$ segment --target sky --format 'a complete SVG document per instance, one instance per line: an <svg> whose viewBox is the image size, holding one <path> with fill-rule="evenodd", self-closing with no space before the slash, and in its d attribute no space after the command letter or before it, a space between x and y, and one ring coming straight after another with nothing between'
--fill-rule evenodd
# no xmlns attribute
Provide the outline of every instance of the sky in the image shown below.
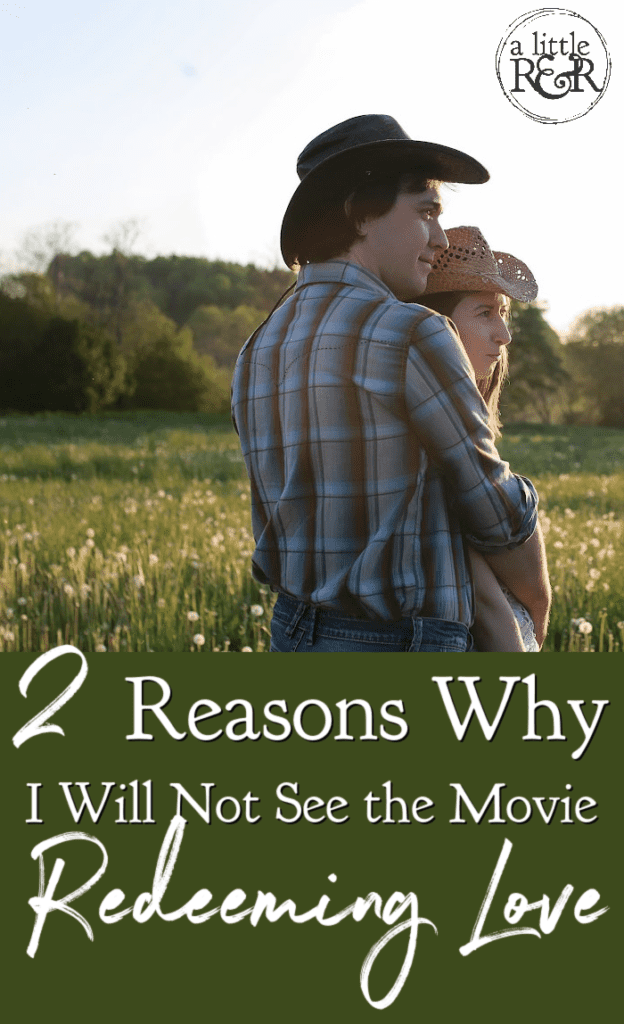
<svg viewBox="0 0 624 1024"><path fill-rule="evenodd" d="M619 176L622 157L624 7L609 0L574 0L574 11L592 22L606 40L613 67L607 92L587 115L564 124L542 124L523 115L505 97L495 72L495 52L510 23L533 7L527 2L446 0L438 5L411 0L318 0L304 5L278 0L88 0L25 0L0 4L0 120L5 146L0 168L0 272L21 270L16 254L25 233L57 221L74 223L77 249L106 250L104 239L122 220L137 219L143 228L134 249L149 256L174 253L279 267L279 237L282 215L297 184L296 157L310 139L333 124L362 113L391 113L412 138L437 142L468 152L487 166L492 178L486 185L463 185L446 191L443 226L478 225L493 249L511 252L531 266L548 309L547 320L561 333L587 308L624 304L619 240L624 237L624 204Z"/></svg>

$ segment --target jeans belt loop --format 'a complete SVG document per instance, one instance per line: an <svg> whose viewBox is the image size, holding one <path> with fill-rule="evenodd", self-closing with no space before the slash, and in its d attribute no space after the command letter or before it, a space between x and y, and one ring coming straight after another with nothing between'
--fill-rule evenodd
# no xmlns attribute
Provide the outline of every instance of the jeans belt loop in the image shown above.
<svg viewBox="0 0 624 1024"><path fill-rule="evenodd" d="M422 645L423 626L423 622L422 618L412 618L413 630L412 642L409 649L412 652L419 651Z"/></svg>
<svg viewBox="0 0 624 1024"><path fill-rule="evenodd" d="M292 637L298 625L308 606L304 602L299 602L295 612L291 621L285 630L285 634L290 637Z"/></svg>
<svg viewBox="0 0 624 1024"><path fill-rule="evenodd" d="M312 646L314 643L319 610L317 606L312 607L312 613L306 643L307 646Z"/></svg>

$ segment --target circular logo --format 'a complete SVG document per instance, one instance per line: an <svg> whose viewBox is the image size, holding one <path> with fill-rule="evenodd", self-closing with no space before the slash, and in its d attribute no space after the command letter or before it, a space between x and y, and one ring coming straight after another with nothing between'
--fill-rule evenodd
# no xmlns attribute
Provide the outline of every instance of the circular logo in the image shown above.
<svg viewBox="0 0 624 1024"><path fill-rule="evenodd" d="M611 72L611 63L604 37L589 21L572 11L556 8L546 8L523 14L510 26L497 49L496 66L499 82L509 101L526 116L543 123L562 123L582 117L595 106L606 90Z"/></svg>

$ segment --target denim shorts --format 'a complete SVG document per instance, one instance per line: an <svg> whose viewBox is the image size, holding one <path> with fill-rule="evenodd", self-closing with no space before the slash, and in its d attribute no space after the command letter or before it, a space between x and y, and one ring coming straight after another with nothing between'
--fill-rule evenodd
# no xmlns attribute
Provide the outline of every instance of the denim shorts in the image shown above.
<svg viewBox="0 0 624 1024"><path fill-rule="evenodd" d="M348 652L395 653L424 652L457 653L472 650L472 637L467 627L462 623L430 618L408 618L392 621L358 619L316 608L280 594L275 605L271 625L271 653L317 653Z"/></svg>

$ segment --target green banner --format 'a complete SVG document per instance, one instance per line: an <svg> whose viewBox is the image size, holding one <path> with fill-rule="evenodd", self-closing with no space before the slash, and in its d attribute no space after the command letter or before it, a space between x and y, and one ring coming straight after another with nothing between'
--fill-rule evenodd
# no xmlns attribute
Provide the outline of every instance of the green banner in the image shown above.
<svg viewBox="0 0 624 1024"><path fill-rule="evenodd" d="M621 688L618 659L511 655L399 655L381 660L356 654L313 659L199 658L188 655L82 655L71 647L41 655L4 655L5 735L5 986L10 1020L63 1019L166 1021L191 1014L223 1022L253 1016L278 1022L393 1020L449 1021L460 1015L484 1022L607 1019L615 1006L620 917Z"/></svg>

